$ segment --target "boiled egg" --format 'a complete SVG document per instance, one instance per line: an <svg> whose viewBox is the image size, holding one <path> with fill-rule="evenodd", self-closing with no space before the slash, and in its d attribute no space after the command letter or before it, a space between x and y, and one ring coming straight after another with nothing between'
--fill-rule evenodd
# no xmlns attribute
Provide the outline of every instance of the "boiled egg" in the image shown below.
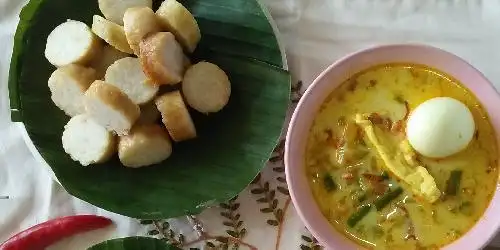
<svg viewBox="0 0 500 250"><path fill-rule="evenodd" d="M447 97L436 97L428 100L418 106L409 116L406 129L407 138L413 148L419 153L426 157L441 158L449 156L459 152L466 148L474 136L475 128L474 120L471 112L467 106L461 102L453 98Z"/></svg>

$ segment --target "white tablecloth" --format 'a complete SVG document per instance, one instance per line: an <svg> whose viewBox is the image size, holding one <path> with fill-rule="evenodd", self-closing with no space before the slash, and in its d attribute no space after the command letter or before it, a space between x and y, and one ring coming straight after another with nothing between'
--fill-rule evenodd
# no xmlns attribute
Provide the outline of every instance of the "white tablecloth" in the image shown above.
<svg viewBox="0 0 500 250"><path fill-rule="evenodd" d="M403 42L420 42L444 48L466 59L480 70L500 88L500 1L496 0L316 0L264 0L264 4L268 6L281 32L281 39L286 48L290 67L295 82L301 79L306 86L329 64L346 54L376 44ZM7 86L8 68L19 11L27 0L0 0L0 196L9 195L9 199L0 200L0 243L16 232L48 219L66 215L89 213L100 214L111 217L116 223L116 227L72 238L58 244L50 249L82 249L97 242L118 236L154 234L158 237L168 237L168 230L159 233L153 225L142 225L135 220L101 210L69 195L50 176L41 164L35 161L21 137L20 126L10 122ZM261 197L250 193L251 189L260 186L255 184L243 191L235 202L240 204L237 213L241 214L242 226L247 232L242 241L263 250L276 249L279 228L268 224L268 220L273 220L273 215L261 213L262 204L255 202ZM277 178L283 175L279 170L280 162L266 168L261 184L271 181L271 190L278 190L279 205L277 209L283 209L285 218L279 243L281 250L300 249L299 245L314 246L300 235L308 235L291 205L285 210L289 197L279 192ZM202 213L197 219L202 222L205 231L212 236L227 236L228 227L223 225L222 208L213 208ZM198 235L186 218L169 220L175 235L182 233L186 242L197 239ZM500 236L491 245L500 245ZM240 249L249 249L242 245Z"/></svg>

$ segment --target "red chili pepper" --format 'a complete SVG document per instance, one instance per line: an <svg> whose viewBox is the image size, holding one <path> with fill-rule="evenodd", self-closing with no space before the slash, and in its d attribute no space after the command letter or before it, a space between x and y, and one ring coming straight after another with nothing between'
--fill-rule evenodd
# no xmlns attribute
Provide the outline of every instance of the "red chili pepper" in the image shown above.
<svg viewBox="0 0 500 250"><path fill-rule="evenodd" d="M54 219L34 226L13 236L4 243L0 245L0 250L44 250L45 248L62 239L76 234L101 228L108 226L112 224L112 220L104 217L92 215L79 215L75 216L71 216Z"/></svg>

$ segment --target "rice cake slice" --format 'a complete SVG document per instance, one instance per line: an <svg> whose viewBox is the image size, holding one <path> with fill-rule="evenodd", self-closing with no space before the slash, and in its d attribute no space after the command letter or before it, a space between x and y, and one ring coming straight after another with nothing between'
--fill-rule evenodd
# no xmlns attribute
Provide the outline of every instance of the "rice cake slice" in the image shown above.
<svg viewBox="0 0 500 250"><path fill-rule="evenodd" d="M155 102L157 107L161 114L162 120L168 131L173 140L177 142L193 139L197 137L196 129L192 119L179 91L175 91L173 92L167 93L157 98Z"/></svg>

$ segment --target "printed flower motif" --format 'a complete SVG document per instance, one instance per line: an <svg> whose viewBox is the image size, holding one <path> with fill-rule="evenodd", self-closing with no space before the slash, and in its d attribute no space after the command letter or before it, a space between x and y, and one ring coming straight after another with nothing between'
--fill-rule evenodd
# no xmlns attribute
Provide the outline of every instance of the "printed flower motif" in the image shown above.
<svg viewBox="0 0 500 250"><path fill-rule="evenodd" d="M300 249L303 250L322 250L323 248L323 247L319 245L317 239L311 236L308 236L302 235L301 238L303 242L300 246Z"/></svg>
<svg viewBox="0 0 500 250"><path fill-rule="evenodd" d="M274 218L267 220L267 224L274 226L278 226L281 221L282 223L283 217L283 209L278 208L279 201L276 197L276 190L270 188L269 182L262 182L261 174L259 174L251 184L257 187L253 189L252 188L251 193L260 197L261 198L256 199L257 203L262 203L267 205L259 210L263 213L272 213Z"/></svg>
<svg viewBox="0 0 500 250"><path fill-rule="evenodd" d="M297 83L292 84L292 91L291 100L293 104L294 104L298 103L302 96L302 92L301 91L303 84L303 82L301 81L295 82Z"/></svg>
<svg viewBox="0 0 500 250"><path fill-rule="evenodd" d="M140 223L144 225L149 225L153 227L154 228L148 231L148 235L152 236L156 236L164 240L168 243L177 246L182 246L184 243L184 235L179 233L176 233L172 228L171 230L170 224L168 221L158 220L141 220Z"/></svg>

